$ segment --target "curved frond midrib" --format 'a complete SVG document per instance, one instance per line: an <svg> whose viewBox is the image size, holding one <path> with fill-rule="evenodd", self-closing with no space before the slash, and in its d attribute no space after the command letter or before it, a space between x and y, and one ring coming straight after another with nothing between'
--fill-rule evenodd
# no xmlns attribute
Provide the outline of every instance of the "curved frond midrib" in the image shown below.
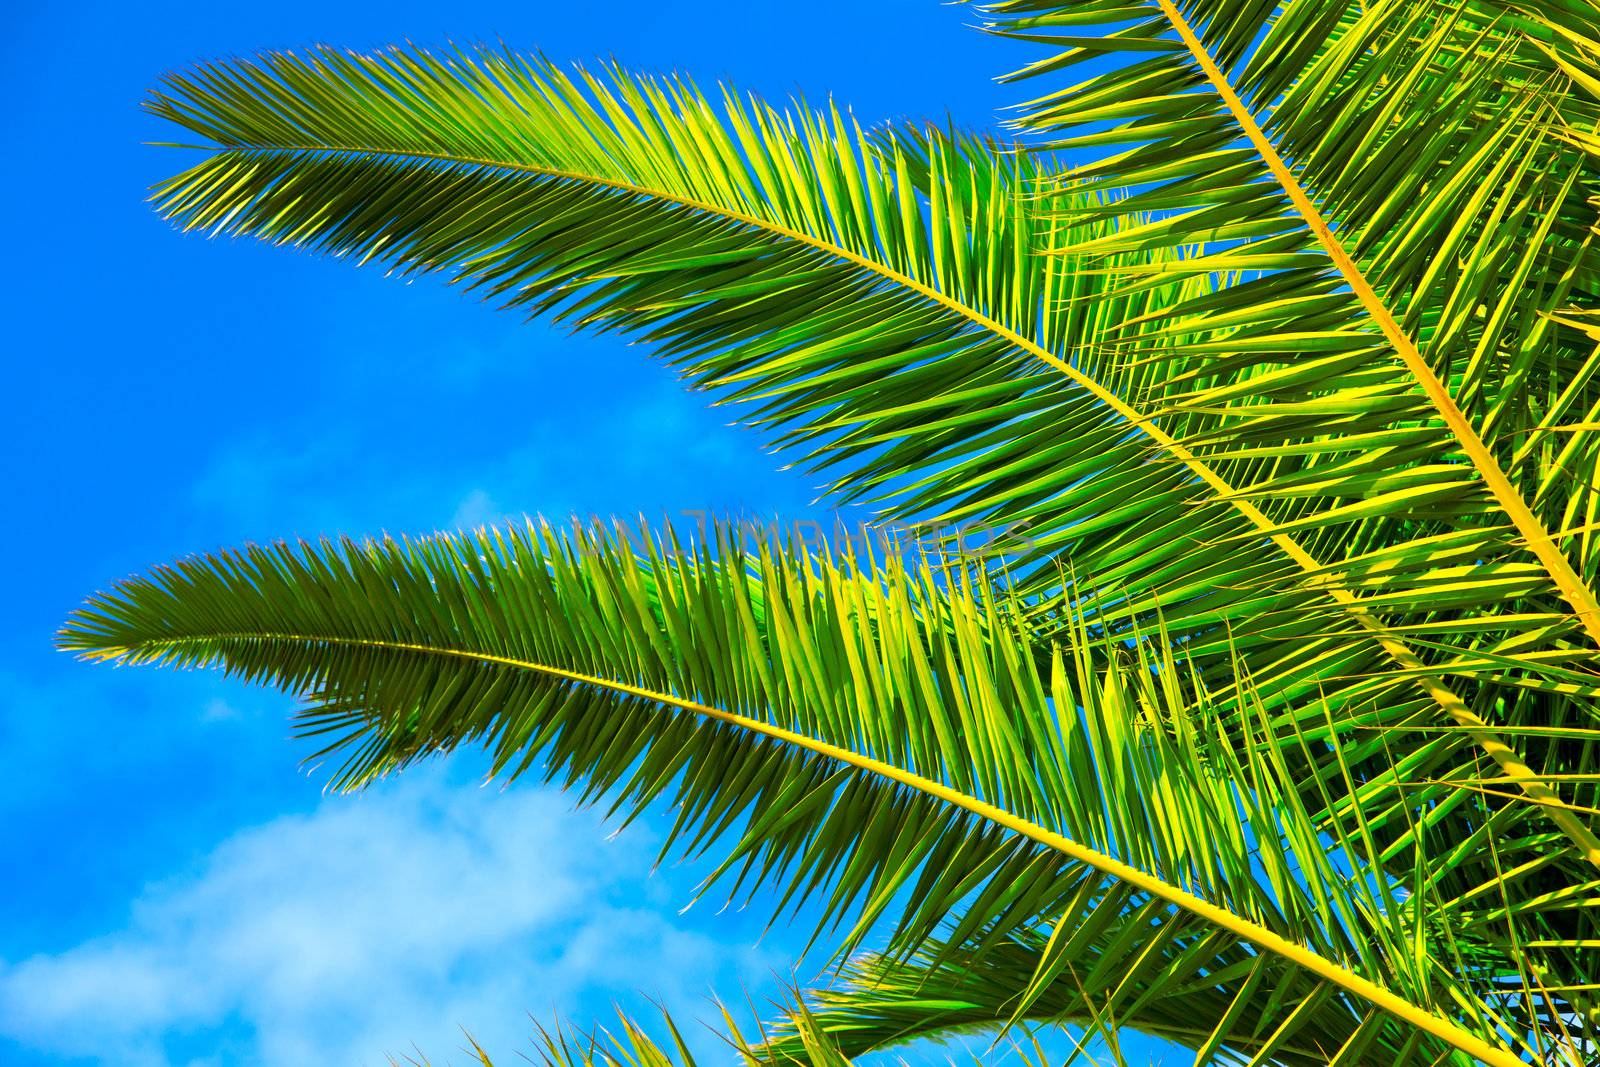
<svg viewBox="0 0 1600 1067"><path fill-rule="evenodd" d="M847 765L948 804L1052 850L1103 875L1140 890L1291 963L1354 996L1494 1067L1523 1067L1523 1060L1315 952L1174 884L999 807L905 768L754 718L628 683L536 662L467 649L369 638L263 631L165 637L145 647L100 647L89 654L103 660L155 654L187 644L250 640L359 647L468 661L535 673L577 684L654 702L764 736L778 742Z"/></svg>

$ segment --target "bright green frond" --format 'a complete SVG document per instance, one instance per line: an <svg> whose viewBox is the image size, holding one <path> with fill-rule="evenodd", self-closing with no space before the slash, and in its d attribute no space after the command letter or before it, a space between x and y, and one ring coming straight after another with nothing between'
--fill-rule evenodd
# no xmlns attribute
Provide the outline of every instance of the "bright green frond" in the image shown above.
<svg viewBox="0 0 1600 1067"><path fill-rule="evenodd" d="M863 568L850 559L794 562L768 545L744 546L727 536L691 552L646 538L641 549L581 531L565 539L531 528L475 537L264 548L187 561L123 583L73 616L61 644L96 658L219 668L308 697L301 725L348 759L335 781L354 786L433 752L479 742L508 775L534 770L629 812L662 797L680 813L670 841L697 851L733 839L721 868L741 885L775 884L786 907L814 894L828 917L857 916L847 948L881 915L892 918L891 954L914 953L948 923L947 943L977 961L1021 928L1052 931L1021 1011L1069 968L1097 980L1183 974L1214 987L1224 1009L1258 964L1278 989L1299 989L1316 1004L1284 1025L1284 1041L1304 1026L1391 1050L1395 1063L1430 1063L1452 1047L1497 1064L1518 1062L1505 1043L1518 1037L1480 995L1520 973L1442 926L1403 921L1407 912L1361 840L1327 841L1270 758L1231 758L1203 692L1173 658L1132 658L1079 630L1042 671L1028 650L1016 604L987 587L971 590L927 569ZM1230 1048L1235 1024L1225 1010L1212 1024ZM1116 1007L1137 1026L1139 997Z"/></svg>

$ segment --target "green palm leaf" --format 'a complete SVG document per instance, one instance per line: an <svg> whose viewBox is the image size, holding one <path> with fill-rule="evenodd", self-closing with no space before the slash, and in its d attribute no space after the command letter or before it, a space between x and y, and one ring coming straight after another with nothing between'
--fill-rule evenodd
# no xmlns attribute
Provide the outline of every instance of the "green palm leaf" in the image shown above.
<svg viewBox="0 0 1600 1067"><path fill-rule="evenodd" d="M589 1033L559 1022L550 1027L536 1022L532 1055L520 1054L519 1059L545 1067L698 1067L700 1061L687 1044L676 1020L663 1009L661 1014L668 1041L657 1041L637 1020L618 1009L619 1034L601 1028ZM822 1067L847 1067L850 1063L827 1034L809 1024L809 1014L801 1005L794 1014L796 1034L789 1057L793 1062ZM749 1067L763 1062L763 1051L744 1040L732 1016L724 1009L729 1045ZM495 1067L490 1054L469 1037L470 1052L481 1067ZM407 1067L430 1067L430 1061L406 1058ZM400 1062L391 1058L394 1067L402 1067Z"/></svg>
<svg viewBox="0 0 1600 1067"><path fill-rule="evenodd" d="M1028 984L1009 993L1023 1015L1067 972L1114 987L1116 1016L1134 1025L1169 1009L1152 990L1203 988L1209 1038L1190 1043L1248 1054L1309 1042L1329 1059L1357 1048L1393 1063L1432 1063L1461 1051L1488 1063L1513 1064L1523 1035L1498 989L1521 976L1479 942L1423 920L1425 889L1404 906L1398 886L1336 869L1336 855L1363 872L1374 859L1364 842L1323 838L1270 758L1226 759L1220 737L1205 737L1209 701L1173 659L1117 665L1125 654L1079 631L1042 673L1030 653L1014 601L892 563L866 571L849 559L796 564L764 544L745 554L731 536L693 552L647 539L642 557L619 542L582 532L564 539L534 528L504 534L247 550L163 567L94 599L63 630L62 646L101 659L220 669L308 697L302 727L348 757L335 782L353 787L436 751L481 742L510 776L533 769L629 812L664 797L680 812L670 840L696 850L733 838L720 870L745 886L774 883L786 905L816 895L825 920L856 914L846 950L880 917L891 917L890 956L914 955L946 923L945 945L972 963L1015 941L1017 929L1050 931ZM1251 1012L1261 984L1299 1003L1264 1047Z"/></svg>

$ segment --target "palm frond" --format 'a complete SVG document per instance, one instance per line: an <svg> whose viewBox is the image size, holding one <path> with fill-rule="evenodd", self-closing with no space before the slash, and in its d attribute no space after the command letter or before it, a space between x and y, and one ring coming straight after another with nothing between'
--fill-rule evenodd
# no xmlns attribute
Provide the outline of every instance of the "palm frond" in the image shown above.
<svg viewBox="0 0 1600 1067"><path fill-rule="evenodd" d="M96 598L64 628L61 645L97 659L219 669L308 697L301 726L348 759L334 781L352 787L438 751L481 742L511 777L534 769L630 814L663 797L679 811L669 842L701 852L724 835L733 841L718 869L741 887L774 884L785 907L815 896L827 921L854 914L846 951L882 916L891 919L890 955L914 954L948 923L947 942L975 961L1025 927L1051 931L1037 970L1018 1005L1023 1012L1067 969L1126 990L1187 980L1213 990L1215 1045L1243 1050L1253 1039L1234 1032L1259 980L1305 1004L1278 1028L1279 1043L1301 1036L1331 1056L1355 1041L1397 1063L1432 1063L1456 1049L1490 1063L1515 1064L1522 1032L1493 994L1521 972L1492 947L1408 916L1367 842L1322 836L1270 753L1232 760L1203 691L1172 656L1145 660L1150 644L1111 647L1081 628L1039 668L1017 603L992 588L890 561L876 568L845 559L795 562L768 544L744 546L730 533L695 550L645 537L638 553L623 541L580 530L565 539L534 527L469 537L249 549L162 567ZM1137 1026L1152 997L1119 996L1116 1017ZM1414 886L1413 911L1435 896Z"/></svg>

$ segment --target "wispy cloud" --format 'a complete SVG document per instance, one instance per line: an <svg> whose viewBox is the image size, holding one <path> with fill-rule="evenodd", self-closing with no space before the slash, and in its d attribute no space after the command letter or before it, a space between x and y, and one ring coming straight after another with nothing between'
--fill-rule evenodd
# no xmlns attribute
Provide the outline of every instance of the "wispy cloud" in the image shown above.
<svg viewBox="0 0 1600 1067"><path fill-rule="evenodd" d="M49 1054L146 1067L222 1061L254 1067L299 1067L306 1063L381 1064L385 1055L420 1048L438 1063L461 1062L462 1027L509 1060L527 1041L527 1012L586 1020L613 996L641 989L693 1013L713 984L737 998L741 984L761 984L779 962L739 932L731 943L675 920L683 886L643 880L653 855L646 832L605 839L598 819L570 813L568 799L538 788L477 789L431 771L412 774L359 797L330 797L312 814L282 817L224 840L193 873L149 886L134 904L125 928L53 953L0 966L0 1034Z"/></svg>
<svg viewBox="0 0 1600 1067"><path fill-rule="evenodd" d="M474 489L463 498L448 523L448 527L453 530L470 530L499 523L507 519L507 514L487 491L481 489Z"/></svg>
<svg viewBox="0 0 1600 1067"><path fill-rule="evenodd" d="M579 402L533 405L512 423L504 412L486 411L472 432L441 443L421 433L395 434L394 424L363 411L329 418L327 427L287 442L265 429L244 429L218 446L194 474L188 502L210 527L227 527L239 540L335 534L426 533L535 514L561 525L571 516L657 519L691 509L715 513L802 513L814 495L814 478L776 470L782 460L762 453L759 436L726 426L734 409L710 410L708 398L661 376L641 377L590 390Z"/></svg>

